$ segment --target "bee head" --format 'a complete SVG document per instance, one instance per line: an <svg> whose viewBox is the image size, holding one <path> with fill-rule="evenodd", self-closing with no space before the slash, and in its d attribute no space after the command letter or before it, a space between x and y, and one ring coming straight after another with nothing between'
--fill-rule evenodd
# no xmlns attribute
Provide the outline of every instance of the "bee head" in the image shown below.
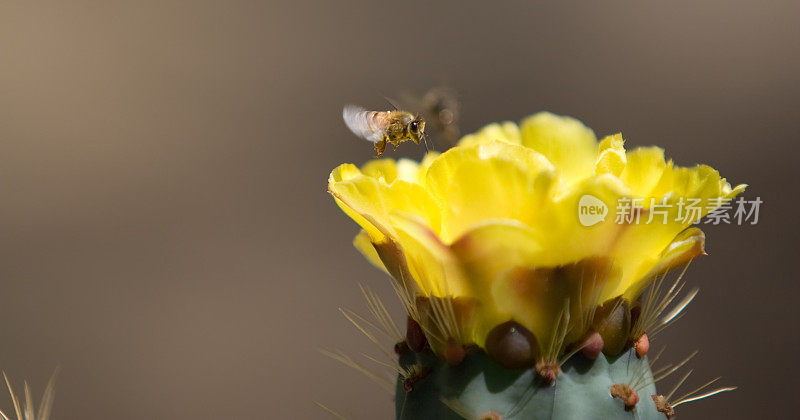
<svg viewBox="0 0 800 420"><path fill-rule="evenodd" d="M418 144L420 143L421 139L424 134L425 122L421 116L417 115L408 125L407 130L412 141Z"/></svg>

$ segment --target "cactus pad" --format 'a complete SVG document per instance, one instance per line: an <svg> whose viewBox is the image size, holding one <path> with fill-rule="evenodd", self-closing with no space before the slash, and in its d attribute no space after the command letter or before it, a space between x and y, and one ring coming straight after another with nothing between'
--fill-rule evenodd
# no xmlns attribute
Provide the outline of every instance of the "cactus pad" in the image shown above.
<svg viewBox="0 0 800 420"><path fill-rule="evenodd" d="M396 394L396 419L467 419L471 420L530 419L538 420L575 419L665 419L664 415L658 412L650 397L656 392L647 358L639 359L631 349L616 357L599 356L594 362L578 355L572 357L562 366L562 370L553 384L546 386L533 369L506 369L481 351L470 352L460 365L452 366L437 358L429 351L415 353L405 348L400 353L401 367L421 373L412 379L399 377ZM614 384L631 384L640 377L638 393L642 396L634 406L627 408L621 399L612 397L610 389Z"/></svg>

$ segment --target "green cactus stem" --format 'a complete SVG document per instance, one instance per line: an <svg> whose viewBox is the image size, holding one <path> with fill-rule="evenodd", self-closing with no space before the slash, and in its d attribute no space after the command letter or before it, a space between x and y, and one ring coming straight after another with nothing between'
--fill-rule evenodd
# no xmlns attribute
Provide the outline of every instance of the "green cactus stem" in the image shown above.
<svg viewBox="0 0 800 420"><path fill-rule="evenodd" d="M665 419L664 414L658 412L650 396L657 394L647 357L639 359L633 350L629 350L616 357L608 357L601 354L593 361L579 355L571 357L561 368L561 372L552 384L546 385L533 369L507 369L480 350L470 351L459 365L453 366L436 357L428 350L417 354L403 346L400 355L400 365L415 375L409 378L399 377L396 390L396 419L467 419L472 420L529 419L533 420L612 419ZM635 398L613 397L620 390L636 391Z"/></svg>

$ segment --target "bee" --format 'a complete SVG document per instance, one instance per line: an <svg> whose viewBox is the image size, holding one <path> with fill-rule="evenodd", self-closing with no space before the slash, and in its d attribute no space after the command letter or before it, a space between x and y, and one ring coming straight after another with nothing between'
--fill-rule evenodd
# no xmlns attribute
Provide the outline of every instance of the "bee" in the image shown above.
<svg viewBox="0 0 800 420"><path fill-rule="evenodd" d="M356 135L373 143L377 157L382 155L388 143L393 145L395 149L403 142L410 140L417 144L424 139L425 121L420 115L415 115L409 112L400 110L388 111L368 111L359 106L348 105L343 108L343 119L349 129Z"/></svg>

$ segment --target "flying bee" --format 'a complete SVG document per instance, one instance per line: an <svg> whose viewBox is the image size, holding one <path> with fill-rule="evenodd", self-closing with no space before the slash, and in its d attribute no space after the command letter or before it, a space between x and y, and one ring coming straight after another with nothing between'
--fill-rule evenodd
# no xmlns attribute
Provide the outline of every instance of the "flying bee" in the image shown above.
<svg viewBox="0 0 800 420"><path fill-rule="evenodd" d="M399 110L389 111L368 111L360 107L352 105L346 105L343 110L343 119L350 130L358 136L369 141L373 142L377 157L382 155L388 142L396 149L400 143L410 140L417 144L424 139L425 121L420 115L415 115L408 112Z"/></svg>

